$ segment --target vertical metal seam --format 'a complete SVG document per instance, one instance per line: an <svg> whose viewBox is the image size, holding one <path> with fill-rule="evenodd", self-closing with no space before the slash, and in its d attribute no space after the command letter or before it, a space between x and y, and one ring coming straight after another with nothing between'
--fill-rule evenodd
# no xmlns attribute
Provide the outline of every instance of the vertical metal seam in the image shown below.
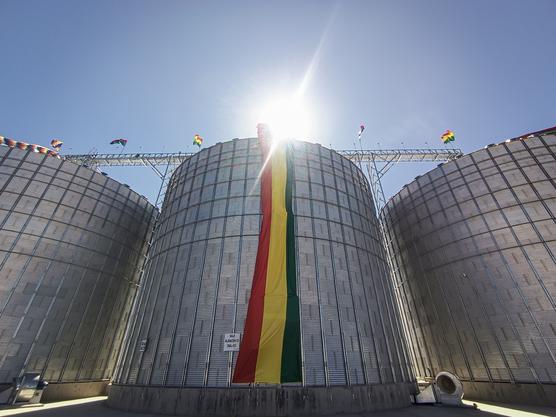
<svg viewBox="0 0 556 417"><path fill-rule="evenodd" d="M218 303L218 297L224 253L224 249L227 239L226 235L229 206L230 206L232 183L232 174L234 165L236 146L236 142L232 141L232 146L230 168L228 176L228 197L225 206L224 222L222 230L220 250L214 294L214 302L212 312L212 317L208 343L205 359L205 367L203 385L205 388L208 384L208 380L210 369L210 361L212 354L212 347L214 335L214 328ZM215 188L211 204L213 207L216 193L216 185ZM210 234L210 225L213 221L212 216L208 231ZM245 188L246 179L243 179ZM241 202L244 204L244 197ZM222 159L222 153L219 158Z"/></svg>
<svg viewBox="0 0 556 417"><path fill-rule="evenodd" d="M233 332L236 332L239 289L241 278L241 262L243 251L243 242L245 238L244 233L246 199L249 197L247 188L248 180L248 169L251 158L250 145L251 140L248 140L245 152L246 152L246 161L243 178L245 179L244 186L242 203L241 218L238 247L236 274L236 278L234 292L234 307L232 327ZM232 351L228 353L228 369L226 386L230 387L232 378L234 358L235 355L233 351Z"/></svg>
<svg viewBox="0 0 556 417"><path fill-rule="evenodd" d="M382 253L375 254L377 268L382 272L383 279L379 280L381 289L384 296L386 306L387 318L389 322L390 335L393 340L397 358L397 362L392 361L392 368L395 370L394 364L399 371L402 382L404 378L401 364L403 359L400 350L398 336L392 315L395 317L395 312L393 309L393 301L391 297L391 289L388 284L390 284L390 279L386 261L387 263L386 256L383 245L382 232L380 229L380 225L375 225L375 230L377 230L379 235L379 240L375 242L375 247ZM395 371L393 376L394 382L398 382L396 376ZM384 279L386 279L386 285Z"/></svg>
<svg viewBox="0 0 556 417"><path fill-rule="evenodd" d="M187 382L187 374L189 370L189 365L191 352L191 348L193 344L193 338L197 322L196 318L199 306L199 302L203 281L204 272L206 257L206 253L209 245L208 238L210 231L210 221L207 221L207 229L203 249L203 253L200 271L200 276L199 283L195 305L195 310L192 323L191 331L185 357L186 359L181 380L181 387ZM220 171L222 160L222 152L223 146L219 144L218 153L219 156L218 161L218 166L217 171ZM214 206L214 201L216 190L216 186L215 186L210 204L210 212L209 219L212 214ZM205 168L202 181L201 190L203 189L206 178L206 168ZM197 214L197 220L200 212L200 202L199 206L199 210ZM207 159L211 156L211 152L208 152ZM229 183L227 187L231 187Z"/></svg>
<svg viewBox="0 0 556 417"><path fill-rule="evenodd" d="M405 284L408 280L408 276L405 265L398 263L396 256L395 249L392 247L392 262L397 264L396 270L392 265L392 272L397 275L399 282L397 289L397 294L400 298L399 304L403 315L402 323L405 323L404 330L405 328L407 333L408 344L411 348L413 359L413 363L416 367L416 371L419 372L418 367L418 358L421 362L422 370L422 374L417 376L424 376L426 373L425 358L421 350L420 344L418 343L417 328L412 318L406 316L412 316L409 298L413 302L416 310L416 304L410 289L409 290L411 297L408 296L405 290ZM386 226L386 230L390 238L390 242L395 242L397 248L400 248L396 234L392 231L392 235L390 235L390 227ZM386 221L392 223L392 219L390 213L390 208L387 204L385 207L387 212ZM422 327L420 323L420 318L416 312L416 316L418 323L419 332L423 337ZM426 355L430 365L432 368L432 364L428 350L428 346L424 346ZM413 338L411 335L409 330L413 330ZM415 344L417 349L419 353L415 353ZM393 246L394 243L388 243ZM404 300L402 300L402 292ZM404 282L404 276L406 281Z"/></svg>
<svg viewBox="0 0 556 417"><path fill-rule="evenodd" d="M359 323L357 311L355 304L355 300L353 295L352 280L350 269L347 264L349 260L348 255L344 228L346 225L343 218L342 209L340 202L336 169L334 159L335 152L330 151L331 162L332 170L333 170L334 188L339 215L342 242L340 244L343 250L346 265L345 265L348 278L348 282L351 301L351 306L354 316L356 334L359 350L359 356L363 373L363 378L364 384L368 384L368 371L366 362L363 355L363 346L361 340L361 332L359 327ZM345 175L342 166L339 171L342 173L342 180L345 184ZM352 215L350 210L351 228L354 232ZM355 233L352 231L354 240L355 242ZM348 211L349 209L349 198L348 200Z"/></svg>
<svg viewBox="0 0 556 417"><path fill-rule="evenodd" d="M149 385L151 384L153 370L156 365L157 356L161 338L164 327L162 324L166 322L166 316L169 303L169 299L176 276L176 265L178 264L181 245L179 244L172 247L168 244L168 247L165 251L167 259L174 248L176 252L168 284L168 292L165 298L164 307L161 318L161 325L155 340L155 345L152 351L153 357L151 366L147 373L146 380ZM167 225L173 216L173 226L170 232L167 233L160 237L161 241L170 241L171 243L173 233L176 229L178 214L177 212L172 215L172 213L167 214L166 212L164 214ZM165 194L164 198L165 208L167 211L170 208L168 207L171 194ZM169 345L168 350L167 363L169 363L171 354L170 347ZM180 233L180 242L186 227L182 227ZM163 374L162 378L164 383L165 375ZM150 324L149 326L148 334L150 334ZM163 266L167 265L166 260ZM153 308L153 318L154 316L154 306ZM167 169L164 174L167 175ZM179 310L176 315L179 316Z"/></svg>
<svg viewBox="0 0 556 417"><path fill-rule="evenodd" d="M311 169L309 162L308 152L305 152L305 156L307 167L309 192L310 196L309 201L311 216L312 235L311 239L313 244L313 253L315 273L315 278L319 316L321 338L321 342L323 358L325 386L331 386L330 381L327 346L324 335L323 318L323 310L321 300L320 277L317 258L317 240L315 232L314 200L313 195Z"/></svg>
<svg viewBox="0 0 556 417"><path fill-rule="evenodd" d="M345 335L342 326L342 320L340 312L341 310L338 300L336 276L335 260L333 254L334 253L331 240L331 231L330 224L331 220L329 216L328 203L324 200L324 205L326 216L326 221L328 233L328 244L330 252L332 274L332 278L334 293L336 304L336 315L338 319L339 331L341 342L344 366L344 373L348 387L352 385L351 380L351 374L350 363L348 359L345 344ZM324 179L324 170L322 162L322 146L318 146L319 169L323 187L324 199L326 199L326 187Z"/></svg>
<svg viewBox="0 0 556 417"><path fill-rule="evenodd" d="M376 195L370 194L375 208L375 220L376 222L375 229L378 230L379 236L377 247L379 252L376 257L383 262L376 263L381 267L386 278L386 283L381 279L381 286L387 301L387 308L388 316L398 359L398 368L403 382L410 373L405 376L403 364L401 363L408 360L402 332L400 328L399 319L399 313L394 296L392 270L390 266L387 249L386 236L380 216L380 208L385 206L386 202L382 185L380 178L392 165L394 161L388 161L386 166L383 169L382 173L378 171L375 157L372 161L373 170L377 175L377 181L375 185ZM370 162L366 165L369 169Z"/></svg>
<svg viewBox="0 0 556 417"><path fill-rule="evenodd" d="M194 236L196 231L197 221L195 221L192 226L191 241L183 243L183 238L186 228L190 224L183 224L180 234L180 239L177 245L178 248L187 247L187 258L185 261L184 276L182 282L180 294L178 301L178 305L171 335L167 361L162 373L162 385L166 385L172 359L175 342L176 334L180 319L185 291L186 286L189 282L187 273L189 266L193 250ZM178 194L176 185L176 191L170 191L170 193L165 193L165 200L163 208L169 203L170 197L174 194L173 202L179 206L183 194ZM184 212L184 220L190 207L191 197L193 193L193 188L194 180L190 183L192 188L188 191L186 207L182 210L178 210L175 214L176 222L180 212ZM199 170L198 158L197 158L193 175L194 178ZM198 219L201 203L199 202L199 207L196 216L196 220ZM177 172L176 175L181 174L181 172ZM176 263L179 261L176 258ZM182 193L186 191L182 190Z"/></svg>
<svg viewBox="0 0 556 417"><path fill-rule="evenodd" d="M377 304L381 327L388 358L388 362L392 378L392 382L397 382L396 373L394 367L394 363L392 355L392 351L385 322L383 311L379 298L379 291L378 293L375 277L371 270L370 276L372 285L372 293L374 293ZM378 214L374 199L372 196L372 191L368 191L367 199L371 195L372 203L369 208L373 207L375 221L379 222L377 216ZM371 256L373 253L369 251L369 268L372 269L371 266L373 259ZM360 170L362 175L360 182L367 182L363 170ZM369 177L371 177L371 170L368 162L367 167ZM365 206L364 195L362 191L362 198L361 203ZM362 187L363 191L368 187L368 183L366 187ZM372 217L368 217L372 224ZM380 236L377 242L381 242ZM371 251L373 248L369 248ZM372 243L372 236L371 241Z"/></svg>
<svg viewBox="0 0 556 417"><path fill-rule="evenodd" d="M134 289L132 286L132 281L128 281L123 276L121 280L117 275L113 279L117 280L120 279L120 284L116 297L113 302L113 306L109 317L113 317L114 313L121 317L115 322L114 328L109 332L108 327L105 328L102 339L103 343L107 336L112 339L109 350L104 349L107 354L106 358L106 362L104 366L92 365L103 369L103 373L100 377L101 379L105 377L107 371L110 367L111 356L113 355L116 338L122 327L127 326L127 321L122 323L123 317L125 317L126 303L127 300L131 301L130 297L134 298L135 294L131 294ZM128 189L124 204L119 214L117 225L121 224L121 220L129 203L131 200L130 196L132 191ZM97 357L93 363L96 364L100 359L103 349L98 350ZM134 257L132 245L130 245L130 255L133 259ZM111 238L114 239L114 237L117 233L117 229L114 229ZM120 252L118 259L118 262L123 263ZM132 276L130 277L132 280L136 268L133 268ZM123 301L121 306L118 304L122 298L123 296ZM82 196L77 206L78 207L81 202ZM126 262L126 264L131 265L131 263ZM111 366L115 366L114 362ZM135 263L138 263L138 258ZM112 332L112 336L110 337L111 332Z"/></svg>
<svg viewBox="0 0 556 417"><path fill-rule="evenodd" d="M137 266L134 271L133 278L137 277L136 288L126 324L114 366L113 379L119 383L123 382L123 375L129 354L131 350L133 334L137 321L139 308L142 303L143 297L146 292L144 289L145 274L150 254L150 251L153 246L153 240L159 215L155 208L154 213L150 210L145 210L142 219L142 223L146 221L146 225L143 237L143 244L137 258ZM150 217L145 221L145 216L148 211Z"/></svg>
<svg viewBox="0 0 556 417"><path fill-rule="evenodd" d="M150 334L150 329L152 324L152 320L155 313L156 303L158 301L161 285L162 287L163 275L157 281L157 288L153 299L151 313L145 327L143 327L144 322L143 319L147 315L148 307L148 301L150 298L150 293L151 287L149 291L149 296L146 302L145 309L145 313L141 321L138 335L139 334L143 333L148 339ZM140 379L145 353L148 349L148 345L145 350L139 352L138 355L136 382ZM169 251L161 251L157 255L156 264L153 274L158 268L159 262L163 257L162 267L162 271L169 254ZM162 247L163 242L161 238L158 248ZM159 226L162 227L162 221ZM162 229L158 228L160 232ZM154 284L154 277L153 279L153 286ZM152 269L148 272L151 273ZM143 371L147 373L147 370Z"/></svg>
<svg viewBox="0 0 556 417"><path fill-rule="evenodd" d="M301 384L304 388L307 382L306 377L305 350L304 339L304 335L302 323L303 323L302 294L301 289L300 256L298 224L298 219L297 215L298 211L297 206L298 201L297 190L297 178L294 171L291 181L292 187L292 197L294 220L293 218L294 230L294 245L296 273L296 287L299 303L299 318L301 354L301 364L302 380ZM295 172L297 159L293 151L294 147L293 143L289 157L294 159L291 162Z"/></svg>
<svg viewBox="0 0 556 417"><path fill-rule="evenodd" d="M369 299L365 290L367 284L364 279L364 269L361 261L360 246L357 245L357 234L361 234L364 240L369 239L365 235L364 230L353 229L359 233L354 233L354 240L356 243L355 248L352 248L357 255L357 260L359 268L361 281L363 289L363 298L365 299L365 303L367 315L371 332L371 339L375 357L376 368L378 375L379 383L383 384L383 378L381 364L381 352L375 341L375 336L377 333L373 321L372 313L369 304ZM349 172L354 188L358 185L355 181L359 182L358 172L353 170L358 168L350 162L350 172ZM352 226L353 226L353 208L351 202L352 196L348 195L347 198L350 214ZM362 220L361 228L363 229L363 221L371 221L367 217L360 214L358 214ZM345 179L345 168L342 163L342 170Z"/></svg>
<svg viewBox="0 0 556 417"><path fill-rule="evenodd" d="M403 381L411 381L415 379L414 377L408 350L408 344L406 337L405 328L402 321L402 312L399 304L400 300L397 294L396 281L394 273L394 267L390 258L389 245L390 243L387 228L379 212L378 218L379 230L382 242L382 254L388 286L388 291L392 312L395 322L394 329L400 346L398 352L401 351L401 358L399 355L401 376Z"/></svg>
<svg viewBox="0 0 556 417"><path fill-rule="evenodd" d="M147 308L148 304L154 284L155 278L149 279L151 275L151 271L156 270L159 261L163 254L156 253L161 244L156 239L160 229L161 218L159 213L154 222L151 241L151 244L147 250L143 271L143 279L140 288L140 300L137 309L137 314L141 311L141 318L134 317L133 328L130 333L127 349L125 361L122 366L122 374L119 380L122 383L129 383L130 375L132 372L134 360L137 356L137 374L133 383L136 383L142 359L142 352L136 352L134 347L139 339L142 331L144 319L147 313ZM145 284L149 284L148 289ZM123 375L125 371L125 378Z"/></svg>

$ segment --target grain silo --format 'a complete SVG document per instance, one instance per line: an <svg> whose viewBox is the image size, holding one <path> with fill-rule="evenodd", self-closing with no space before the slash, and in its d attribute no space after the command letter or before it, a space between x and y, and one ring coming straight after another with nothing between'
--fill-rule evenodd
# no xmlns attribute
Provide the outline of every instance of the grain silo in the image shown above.
<svg viewBox="0 0 556 417"><path fill-rule="evenodd" d="M247 377L233 379L238 353L228 344L241 334L243 350L248 306L255 290L251 291L265 228L264 211L265 166L261 153L268 153L256 138L219 143L196 153L175 170L169 184L143 282L121 366L108 400L109 406L136 411L212 415L297 415L321 414L325 412L354 412L408 405L413 379L401 332L378 225L367 180L358 167L335 152L319 145L297 141L276 145L275 153L284 152L283 169L287 170L286 203L283 209L272 209L273 226L280 218L291 223L292 245L287 255L293 262L293 292L287 295L298 298L299 365L300 378L291 375L274 383L260 372L251 385L233 383L250 381ZM277 177L278 163L271 156L272 177ZM264 306L270 305L268 285ZM270 237L270 256L276 252ZM268 265L267 282L274 270Z"/></svg>
<svg viewBox="0 0 556 417"><path fill-rule="evenodd" d="M38 373L51 384L42 399L50 400L97 395L104 390L114 370L146 250L146 240L152 228L155 209L145 198L132 191L126 186L88 168L34 151L24 143L21 149L0 146L0 384L7 384L24 373Z"/></svg>
<svg viewBox="0 0 556 417"><path fill-rule="evenodd" d="M382 212L394 267L395 285L410 344L410 353L417 370L417 376L431 377L444 370L455 373L463 382L467 398L554 404L556 376L556 215L556 136L553 129L486 147L452 162L448 162L417 178L389 200Z"/></svg>

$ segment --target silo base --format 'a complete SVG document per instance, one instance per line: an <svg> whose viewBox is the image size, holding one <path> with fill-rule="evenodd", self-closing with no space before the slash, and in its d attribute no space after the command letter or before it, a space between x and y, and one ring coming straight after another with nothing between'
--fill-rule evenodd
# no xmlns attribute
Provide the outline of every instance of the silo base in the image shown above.
<svg viewBox="0 0 556 417"><path fill-rule="evenodd" d="M347 387L285 387L225 388L190 388L145 386L113 385L109 388L108 406L122 410L146 413L155 413L172 415L226 417L234 416L249 417L306 416L317 416L339 414L353 414L379 410L405 407L410 405L410 393L415 392L415 385L410 383L400 383L396 384L362 385Z"/></svg>
<svg viewBox="0 0 556 417"><path fill-rule="evenodd" d="M45 403L70 400L90 397L106 395L109 380L102 380L100 381L68 382L69 383L50 383L44 392L41 398L41 402Z"/></svg>
<svg viewBox="0 0 556 417"><path fill-rule="evenodd" d="M520 404L549 406L556 407L556 384L515 383L511 383L497 382L497 383L469 381L462 381L464 388L464 399L470 400L500 402Z"/></svg>

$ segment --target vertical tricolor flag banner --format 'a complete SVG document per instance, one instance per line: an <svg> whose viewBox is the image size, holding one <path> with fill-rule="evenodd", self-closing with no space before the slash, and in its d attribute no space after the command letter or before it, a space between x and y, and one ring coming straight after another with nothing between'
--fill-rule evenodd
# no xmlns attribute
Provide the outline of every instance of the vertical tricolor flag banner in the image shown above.
<svg viewBox="0 0 556 417"><path fill-rule="evenodd" d="M261 193L262 222L251 292L242 340L232 382L237 383L274 383L301 382L301 359L299 301L297 294L293 213L292 207L293 155L292 145L286 142L272 142L267 127L263 125L258 125L258 136L263 158L263 166L260 179Z"/></svg>

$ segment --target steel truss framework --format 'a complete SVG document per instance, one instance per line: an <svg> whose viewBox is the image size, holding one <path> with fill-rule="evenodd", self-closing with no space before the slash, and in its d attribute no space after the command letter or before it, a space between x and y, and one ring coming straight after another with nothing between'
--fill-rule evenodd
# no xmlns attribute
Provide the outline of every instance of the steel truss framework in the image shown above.
<svg viewBox="0 0 556 417"><path fill-rule="evenodd" d="M340 150L336 152L357 164L362 170L366 171L369 180L377 214L386 202L381 183L381 179L390 169L394 165L399 162L442 162L454 160L464 155L460 149L370 149L362 150ZM66 155L65 159L79 164L97 168L104 166L149 166L161 180L161 184L155 204L158 208L162 203L165 189L173 169L190 157L194 153L145 153L123 154L93 154Z"/></svg>

